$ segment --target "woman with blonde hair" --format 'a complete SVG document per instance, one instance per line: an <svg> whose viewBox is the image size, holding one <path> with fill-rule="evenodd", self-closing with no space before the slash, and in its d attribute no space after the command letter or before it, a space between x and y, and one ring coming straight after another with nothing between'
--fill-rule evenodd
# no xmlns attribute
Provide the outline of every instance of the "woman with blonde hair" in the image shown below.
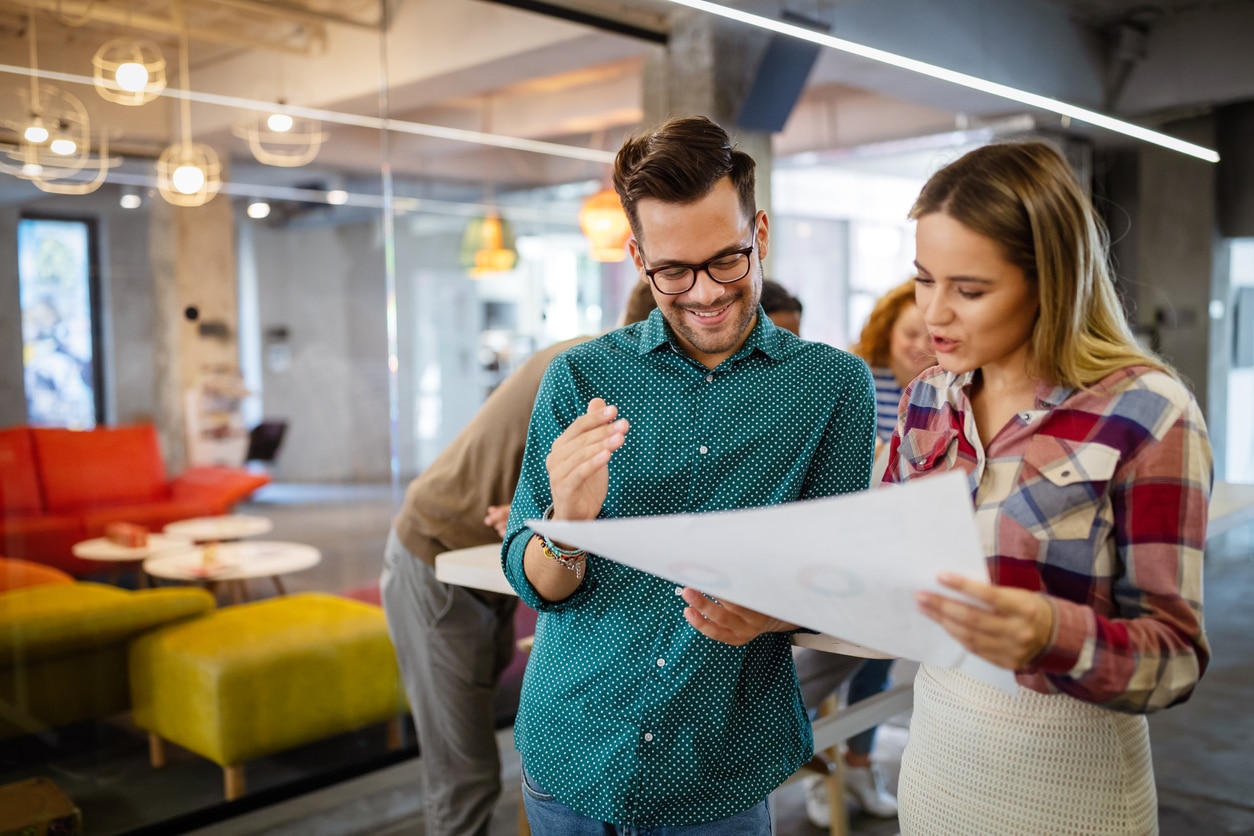
<svg viewBox="0 0 1254 836"><path fill-rule="evenodd" d="M1129 330L1108 269L1106 236L1063 157L1043 142L1026 142L980 147L937 172L925 185L910 214L917 222L916 297L940 364L908 387L891 443L886 481L903 482L953 470L966 472L989 571L989 583L943 573L939 582L959 595L919 592L919 607L970 651L1016 674L1016 692L1006 693L955 671L923 665L915 684L915 707L898 790L902 833L1156 833L1157 807L1145 714L1185 701L1204 672L1210 653L1202 622L1202 560L1212 468L1204 422L1197 403L1164 362L1140 348Z"/></svg>

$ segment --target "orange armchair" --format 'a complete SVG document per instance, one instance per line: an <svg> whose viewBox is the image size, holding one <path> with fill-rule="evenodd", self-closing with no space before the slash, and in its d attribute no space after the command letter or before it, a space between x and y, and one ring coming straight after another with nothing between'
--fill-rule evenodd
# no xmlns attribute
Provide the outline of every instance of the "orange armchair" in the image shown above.
<svg viewBox="0 0 1254 836"><path fill-rule="evenodd" d="M196 516L223 514L270 480L268 476L236 468L217 467L193 468L173 479L167 479L155 428L151 424L77 431L47 428L19 427L0 430L0 553L60 568L79 578L99 570L99 565L74 558L70 549L75 542L102 535L108 522L126 521L157 530L169 522Z"/></svg>

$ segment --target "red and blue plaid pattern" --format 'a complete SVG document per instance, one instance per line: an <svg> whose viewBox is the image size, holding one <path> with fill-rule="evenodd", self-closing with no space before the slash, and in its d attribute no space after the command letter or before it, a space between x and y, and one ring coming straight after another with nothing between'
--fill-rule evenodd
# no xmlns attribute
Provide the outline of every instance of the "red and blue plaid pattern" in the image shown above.
<svg viewBox="0 0 1254 836"><path fill-rule="evenodd" d="M1168 375L1143 367L1124 368L1087 390L1038 386L1035 409L1015 415L983 451L968 400L974 374L955 376L936 367L908 386L891 446L885 482L902 482L960 468L968 477L992 583L1047 592L1055 611L1055 632L1048 647L1032 667L1017 672L1020 685L1044 693L1061 693L1123 712L1148 713L1186 700L1209 662L1209 649L1202 622L1202 568L1212 471L1211 452L1201 411L1187 389Z"/></svg>

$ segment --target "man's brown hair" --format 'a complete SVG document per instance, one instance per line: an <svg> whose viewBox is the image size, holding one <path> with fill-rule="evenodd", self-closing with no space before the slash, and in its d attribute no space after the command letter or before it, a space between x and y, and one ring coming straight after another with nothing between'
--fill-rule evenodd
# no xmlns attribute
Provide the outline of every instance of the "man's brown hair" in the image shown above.
<svg viewBox="0 0 1254 836"><path fill-rule="evenodd" d="M750 220L756 216L754 160L747 154L734 148L728 135L718 124L703 116L671 118L654 129L629 137L618 152L614 165L613 182L637 240L642 242L637 211L637 201L648 198L679 204L693 203L708 194L723 177L730 177L739 197L742 213Z"/></svg>

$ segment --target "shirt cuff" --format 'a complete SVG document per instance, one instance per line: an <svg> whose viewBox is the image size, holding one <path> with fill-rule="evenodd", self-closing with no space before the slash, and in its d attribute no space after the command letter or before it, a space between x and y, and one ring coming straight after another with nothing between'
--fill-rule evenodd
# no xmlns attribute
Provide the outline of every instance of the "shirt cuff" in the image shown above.
<svg viewBox="0 0 1254 836"><path fill-rule="evenodd" d="M527 545L536 534L532 530L524 528L511 539L508 550L503 558L505 572L507 579L518 595L522 602L538 612L560 612L581 604L594 586L591 563L585 558L585 574L580 584L571 595L561 601L551 602L543 598L525 575L525 553Z"/></svg>
<svg viewBox="0 0 1254 836"><path fill-rule="evenodd" d="M1088 606L1050 596L1045 596L1054 613L1054 623L1050 641L1031 667L1044 673L1080 676L1092 663L1092 655L1095 644L1096 626L1092 609Z"/></svg>

